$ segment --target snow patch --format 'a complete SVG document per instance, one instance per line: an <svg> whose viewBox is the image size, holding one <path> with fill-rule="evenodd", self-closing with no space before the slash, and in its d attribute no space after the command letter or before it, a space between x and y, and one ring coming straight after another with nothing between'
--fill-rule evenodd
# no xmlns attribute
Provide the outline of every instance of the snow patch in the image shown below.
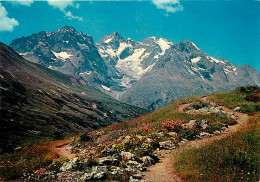
<svg viewBox="0 0 260 182"><path fill-rule="evenodd" d="M89 48L86 44L82 44L78 42L77 41L78 46L82 49L89 49Z"/></svg>
<svg viewBox="0 0 260 182"><path fill-rule="evenodd" d="M28 54L30 52L26 52L22 53L19 53L19 55L24 56Z"/></svg>
<svg viewBox="0 0 260 182"><path fill-rule="evenodd" d="M217 63L220 63L225 64L225 62L210 56L207 56L207 58L210 62L214 62L213 61Z"/></svg>
<svg viewBox="0 0 260 182"><path fill-rule="evenodd" d="M199 56L195 58L192 58L191 61L192 63L196 63L200 61L201 57Z"/></svg>
<svg viewBox="0 0 260 182"><path fill-rule="evenodd" d="M195 43L191 42L192 45L198 50L200 50L196 45Z"/></svg>
<svg viewBox="0 0 260 182"><path fill-rule="evenodd" d="M107 90L108 91L112 90L111 89L104 85L101 85L103 89Z"/></svg>
<svg viewBox="0 0 260 182"><path fill-rule="evenodd" d="M114 38L109 38L103 42L108 44L110 42L112 42L110 41Z"/></svg>
<svg viewBox="0 0 260 182"><path fill-rule="evenodd" d="M70 57L74 55L69 54L66 52L59 52L59 53L52 51L53 54L59 59L61 59L65 61L65 60L70 58Z"/></svg>
<svg viewBox="0 0 260 182"><path fill-rule="evenodd" d="M133 54L129 56L124 59L119 59L117 63L116 67L119 71L136 79L140 79L143 74L152 69L152 65L147 67L148 68L143 69L141 62L151 54L152 53L143 53L147 50L145 48L141 48L139 49L135 49Z"/></svg>
<svg viewBox="0 0 260 182"><path fill-rule="evenodd" d="M160 39L156 40L156 42L160 47L162 52L158 55L164 55L167 49L168 49L174 44L172 42L165 40L167 39L159 38Z"/></svg>

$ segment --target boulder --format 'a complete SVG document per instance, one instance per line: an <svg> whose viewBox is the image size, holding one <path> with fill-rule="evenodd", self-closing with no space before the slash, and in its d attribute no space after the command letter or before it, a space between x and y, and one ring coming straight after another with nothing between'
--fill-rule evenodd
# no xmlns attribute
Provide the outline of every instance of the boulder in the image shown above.
<svg viewBox="0 0 260 182"><path fill-rule="evenodd" d="M189 127L187 128L191 128L189 129L194 128L197 126L197 121L195 120L190 120L187 126Z"/></svg>
<svg viewBox="0 0 260 182"><path fill-rule="evenodd" d="M75 158L71 159L69 162L65 162L60 169L60 171L65 172L66 171L70 171L74 168L79 164L79 162L78 158Z"/></svg>
<svg viewBox="0 0 260 182"><path fill-rule="evenodd" d="M142 160L144 164L148 165L148 166L154 163L154 160L149 156L145 156L140 159Z"/></svg>
<svg viewBox="0 0 260 182"><path fill-rule="evenodd" d="M175 144L171 142L173 141L169 140L166 140L168 141L159 142L160 148L163 149L175 149Z"/></svg>
<svg viewBox="0 0 260 182"><path fill-rule="evenodd" d="M99 165L111 165L112 164L114 159L110 156L106 157L104 157L99 159Z"/></svg>

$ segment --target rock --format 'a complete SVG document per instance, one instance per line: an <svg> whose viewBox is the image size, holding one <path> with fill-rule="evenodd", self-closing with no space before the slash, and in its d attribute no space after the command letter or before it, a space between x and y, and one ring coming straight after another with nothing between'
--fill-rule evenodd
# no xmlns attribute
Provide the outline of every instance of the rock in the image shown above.
<svg viewBox="0 0 260 182"><path fill-rule="evenodd" d="M99 165L111 165L112 164L114 159L110 156L106 157L104 157L99 159Z"/></svg>
<svg viewBox="0 0 260 182"><path fill-rule="evenodd" d="M147 171L147 167L144 166L144 163L141 164L140 162L136 167L138 170L143 171Z"/></svg>
<svg viewBox="0 0 260 182"><path fill-rule="evenodd" d="M205 130L210 127L209 126L208 124L204 124L203 126L202 124L202 129Z"/></svg>
<svg viewBox="0 0 260 182"><path fill-rule="evenodd" d="M179 135L175 132L170 132L166 134L170 135L169 136L173 137L177 137Z"/></svg>
<svg viewBox="0 0 260 182"><path fill-rule="evenodd" d="M210 113L218 113L219 112L218 108L214 107L211 107L209 110Z"/></svg>
<svg viewBox="0 0 260 182"><path fill-rule="evenodd" d="M237 107L233 110L236 111L240 111L242 109L239 107Z"/></svg>
<svg viewBox="0 0 260 182"><path fill-rule="evenodd" d="M136 161L129 160L126 164L129 166L137 166L139 163Z"/></svg>
<svg viewBox="0 0 260 182"><path fill-rule="evenodd" d="M189 129L194 128L198 125L197 124L196 120L190 120L187 126L189 127L187 128L191 128Z"/></svg>
<svg viewBox="0 0 260 182"><path fill-rule="evenodd" d="M139 180L143 178L143 175L139 173L134 175L133 176L134 179L139 179Z"/></svg>
<svg viewBox="0 0 260 182"><path fill-rule="evenodd" d="M238 116L234 114L233 115L232 114L230 118L232 119L236 119L234 120L238 119Z"/></svg>
<svg viewBox="0 0 260 182"><path fill-rule="evenodd" d="M23 148L19 146L17 147L13 150L18 151L22 149Z"/></svg>
<svg viewBox="0 0 260 182"><path fill-rule="evenodd" d="M109 169L111 170L111 174L115 175L118 174L123 174L123 170L119 167L113 166Z"/></svg>
<svg viewBox="0 0 260 182"><path fill-rule="evenodd" d="M165 149L175 149L175 145L173 144L171 140L166 140L168 141L159 142L160 148Z"/></svg>
<svg viewBox="0 0 260 182"><path fill-rule="evenodd" d="M145 163L143 164L145 164L149 166L150 165L154 163L154 160L149 156L145 156L140 159Z"/></svg>
<svg viewBox="0 0 260 182"><path fill-rule="evenodd" d="M101 154L104 156L112 155L115 151L113 147L106 147L102 152Z"/></svg>
<svg viewBox="0 0 260 182"><path fill-rule="evenodd" d="M222 127L221 130L222 131L226 131L228 129L226 127Z"/></svg>
<svg viewBox="0 0 260 182"><path fill-rule="evenodd" d="M211 137L211 135L209 133L205 132L201 132L200 135L202 137Z"/></svg>
<svg viewBox="0 0 260 182"><path fill-rule="evenodd" d="M101 180L106 178L106 173L104 172L97 172L99 173L94 174L93 178L96 179L97 179Z"/></svg>
<svg viewBox="0 0 260 182"><path fill-rule="evenodd" d="M197 140L198 139L202 139L203 138L199 135L196 135Z"/></svg>
<svg viewBox="0 0 260 182"><path fill-rule="evenodd" d="M221 134L221 132L217 130L218 131L214 131L213 134L217 136Z"/></svg>
<svg viewBox="0 0 260 182"><path fill-rule="evenodd" d="M132 175L129 180L129 182L139 182L139 180L138 179L134 179Z"/></svg>
<svg viewBox="0 0 260 182"><path fill-rule="evenodd" d="M164 137L164 133L162 132L158 132L160 133L153 133L153 135L156 135L158 137Z"/></svg>
<svg viewBox="0 0 260 182"><path fill-rule="evenodd" d="M60 169L60 171L65 172L66 171L70 171L74 168L79 164L79 162L78 158L74 158L72 159L68 162L64 163Z"/></svg>
<svg viewBox="0 0 260 182"><path fill-rule="evenodd" d="M128 160L132 158L133 157L135 156L132 154L133 153L121 151L121 156L126 158Z"/></svg>
<svg viewBox="0 0 260 182"><path fill-rule="evenodd" d="M91 178L95 175L92 173L84 173L84 174L80 179L80 181L87 181L91 179L93 179Z"/></svg>
<svg viewBox="0 0 260 182"><path fill-rule="evenodd" d="M93 166L92 169L93 174L94 173L101 172L107 172L108 170L107 166Z"/></svg>

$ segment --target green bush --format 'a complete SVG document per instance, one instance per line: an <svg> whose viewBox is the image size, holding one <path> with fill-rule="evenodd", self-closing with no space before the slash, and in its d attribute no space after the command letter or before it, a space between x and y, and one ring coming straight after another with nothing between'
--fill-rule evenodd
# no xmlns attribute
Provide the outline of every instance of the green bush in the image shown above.
<svg viewBox="0 0 260 182"><path fill-rule="evenodd" d="M89 132L84 132L84 133L80 135L80 141L83 142L91 141L93 138L87 133Z"/></svg>
<svg viewBox="0 0 260 182"><path fill-rule="evenodd" d="M188 140L192 140L196 138L196 135L200 134L199 133L199 132L195 130L191 130L185 129L186 130L181 130L180 133L180 137L183 138L187 139Z"/></svg>

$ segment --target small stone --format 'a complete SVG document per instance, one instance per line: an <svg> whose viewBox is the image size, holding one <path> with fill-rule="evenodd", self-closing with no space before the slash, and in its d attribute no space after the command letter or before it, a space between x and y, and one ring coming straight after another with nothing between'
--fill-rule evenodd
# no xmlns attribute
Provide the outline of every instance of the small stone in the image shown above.
<svg viewBox="0 0 260 182"><path fill-rule="evenodd" d="M226 127L222 127L221 130L222 131L226 131L228 129Z"/></svg>
<svg viewBox="0 0 260 182"><path fill-rule="evenodd" d="M100 180L105 178L106 174L105 172L101 172L94 174L93 178L98 179Z"/></svg>
<svg viewBox="0 0 260 182"><path fill-rule="evenodd" d="M134 179L132 175L129 180L129 182L139 182L139 180L138 179Z"/></svg>
<svg viewBox="0 0 260 182"><path fill-rule="evenodd" d="M91 173L84 173L84 174L80 179L80 181L85 181L90 180L93 176L95 174Z"/></svg>
<svg viewBox="0 0 260 182"><path fill-rule="evenodd" d="M233 110L236 111L240 111L242 109L239 107L237 107Z"/></svg>
<svg viewBox="0 0 260 182"><path fill-rule="evenodd" d="M200 135L202 137L211 137L211 135L209 133L205 132L201 132Z"/></svg>
<svg viewBox="0 0 260 182"><path fill-rule="evenodd" d="M221 132L217 130L217 132L216 130L213 134L217 136L221 134Z"/></svg>
<svg viewBox="0 0 260 182"><path fill-rule="evenodd" d="M179 135L175 132L169 132L168 135L172 137L177 137Z"/></svg>
<svg viewBox="0 0 260 182"><path fill-rule="evenodd" d="M175 149L175 145L173 144L171 140L166 140L168 141L159 142L160 148L165 149Z"/></svg>
<svg viewBox="0 0 260 182"><path fill-rule="evenodd" d="M137 174L133 175L134 180L135 179L139 179L139 180L143 178L143 175L139 173L140 174Z"/></svg>
<svg viewBox="0 0 260 182"><path fill-rule="evenodd" d="M121 151L121 156L126 158L128 160L132 158L133 157L135 156L132 154L133 153Z"/></svg>
<svg viewBox="0 0 260 182"><path fill-rule="evenodd" d="M129 166L137 166L139 163L136 161L129 160L126 164Z"/></svg>
<svg viewBox="0 0 260 182"><path fill-rule="evenodd" d="M210 127L209 126L208 124L204 124L203 126L202 124L202 129L205 130Z"/></svg>

